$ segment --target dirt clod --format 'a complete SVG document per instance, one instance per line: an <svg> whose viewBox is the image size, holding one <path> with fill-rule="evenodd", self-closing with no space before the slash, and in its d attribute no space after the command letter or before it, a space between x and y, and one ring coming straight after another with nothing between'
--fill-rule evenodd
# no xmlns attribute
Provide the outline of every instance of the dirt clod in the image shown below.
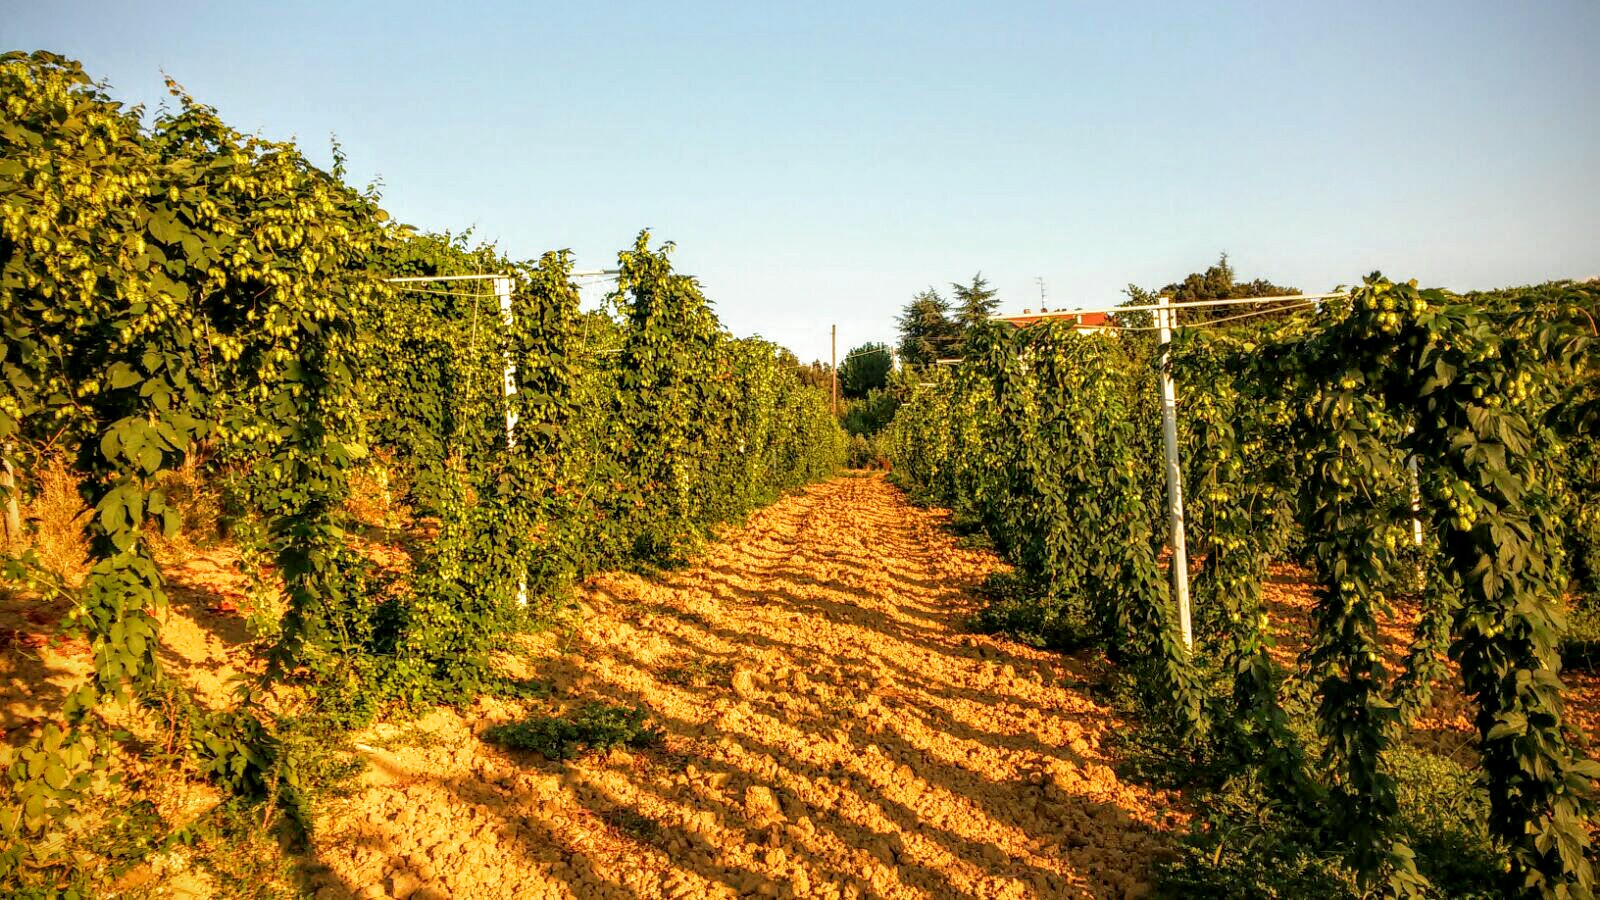
<svg viewBox="0 0 1600 900"><path fill-rule="evenodd" d="M389 896L398 900L408 900L421 888L422 880L415 874L406 870L398 870L390 874L387 883Z"/></svg>

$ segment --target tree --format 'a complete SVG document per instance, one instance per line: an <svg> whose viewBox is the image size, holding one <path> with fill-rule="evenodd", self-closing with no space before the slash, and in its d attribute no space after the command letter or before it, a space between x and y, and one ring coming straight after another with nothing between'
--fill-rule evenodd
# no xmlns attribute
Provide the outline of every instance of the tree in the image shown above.
<svg viewBox="0 0 1600 900"><path fill-rule="evenodd" d="M901 335L899 349L902 362L907 365L926 366L952 353L961 338L957 324L950 319L950 306L932 287L915 295L898 320Z"/></svg>
<svg viewBox="0 0 1600 900"><path fill-rule="evenodd" d="M884 388L887 384L889 371L892 367L892 355L887 344L880 342L870 342L851 349L841 363L839 370L840 391L846 398L857 398L865 396L871 390Z"/></svg>
<svg viewBox="0 0 1600 900"><path fill-rule="evenodd" d="M995 313L1000 304L997 290L991 288L980 272L973 276L970 285L955 283L951 284L954 297L955 319L964 337Z"/></svg>
<svg viewBox="0 0 1600 900"><path fill-rule="evenodd" d="M802 364L791 350L780 348L778 354L780 364L794 370L803 384L827 391L831 390L831 371L828 363L816 359L808 364Z"/></svg>
<svg viewBox="0 0 1600 900"><path fill-rule="evenodd" d="M901 403L900 399L892 392L886 389L874 389L861 398L848 401L840 417L840 425L851 435L871 436L883 430L892 420Z"/></svg>
<svg viewBox="0 0 1600 900"><path fill-rule="evenodd" d="M1155 303L1158 296L1166 296L1177 303L1211 300L1280 296L1301 293L1298 288L1280 286L1260 278L1247 282L1238 282L1226 253L1222 253L1217 263L1201 273L1192 273L1179 282L1169 284L1158 291L1149 291L1130 284L1126 292L1130 299L1126 305L1147 305ZM1184 324L1195 324L1238 314L1241 309L1223 306L1192 309L1184 312ZM1266 313L1261 317L1253 317L1251 321L1281 315L1281 309L1291 305L1291 300L1280 304L1263 304L1251 307L1248 311ZM1147 312L1118 315L1123 324L1137 326L1152 324L1153 318Z"/></svg>

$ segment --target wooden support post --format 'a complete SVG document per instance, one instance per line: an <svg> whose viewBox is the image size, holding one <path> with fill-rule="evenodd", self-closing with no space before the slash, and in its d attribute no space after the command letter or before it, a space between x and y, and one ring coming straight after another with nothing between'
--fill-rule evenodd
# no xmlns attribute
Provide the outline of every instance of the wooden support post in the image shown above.
<svg viewBox="0 0 1600 900"><path fill-rule="evenodd" d="M831 401L833 417L838 418L838 381L837 358L837 324L831 328L831 347L830 351L831 357Z"/></svg>

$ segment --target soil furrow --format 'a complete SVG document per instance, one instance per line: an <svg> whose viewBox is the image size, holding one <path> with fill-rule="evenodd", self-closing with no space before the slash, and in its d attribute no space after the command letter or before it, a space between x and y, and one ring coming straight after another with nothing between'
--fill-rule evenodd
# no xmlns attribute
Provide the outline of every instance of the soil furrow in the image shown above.
<svg viewBox="0 0 1600 900"><path fill-rule="evenodd" d="M782 499L712 545L694 566L656 578L609 573L582 587L576 629L531 638L515 667L554 688L548 704L484 700L466 714L440 711L413 725L380 725L362 739L374 763L356 795L329 808L317 832L326 896L589 897L1118 897L1142 894L1172 818L1169 796L1119 782L1102 747L1116 717L1085 693L1092 663L964 632L978 581L1000 565L991 553L959 547L937 512L914 508L880 477L843 477ZM665 733L661 746L561 763L489 745L478 738L486 727L534 712L559 712L587 700L643 706Z"/></svg>

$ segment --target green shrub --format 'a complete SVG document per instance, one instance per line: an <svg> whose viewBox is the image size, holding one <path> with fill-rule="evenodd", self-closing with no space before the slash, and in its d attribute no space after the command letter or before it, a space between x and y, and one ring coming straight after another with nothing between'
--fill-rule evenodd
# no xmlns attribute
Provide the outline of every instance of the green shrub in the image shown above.
<svg viewBox="0 0 1600 900"><path fill-rule="evenodd" d="M1419 868L1431 881L1440 896L1455 898L1488 898L1501 896L1499 881L1510 859L1504 847L1490 837L1488 830L1489 798L1474 773L1451 759L1408 747L1391 754L1399 797L1399 826L1417 855Z"/></svg>
<svg viewBox="0 0 1600 900"><path fill-rule="evenodd" d="M1564 669L1594 669L1600 666L1600 603L1586 598L1578 598L1568 615L1567 626L1561 648L1562 665Z"/></svg>
<svg viewBox="0 0 1600 900"><path fill-rule="evenodd" d="M867 468L875 462L875 454L869 441L862 434L852 434L847 445L847 467L854 469Z"/></svg>
<svg viewBox="0 0 1600 900"><path fill-rule="evenodd" d="M849 434L869 436L877 433L888 427L900 405L900 401L891 391L874 389L868 393L864 397L847 401L841 419L841 425Z"/></svg>
<svg viewBox="0 0 1600 900"><path fill-rule="evenodd" d="M541 716L491 728L483 736L488 740L511 749L532 750L552 760L565 760L596 752L603 752L619 747L644 748L658 743L661 735L657 728L646 724L647 712L643 708L618 706L601 703L587 703L569 717Z"/></svg>
<svg viewBox="0 0 1600 900"><path fill-rule="evenodd" d="M977 632L1005 635L1017 641L1040 649L1071 650L1093 643L1094 631L1083 604L1064 599L1043 597L1015 573L991 573L978 591L987 603L973 618L970 627Z"/></svg>

